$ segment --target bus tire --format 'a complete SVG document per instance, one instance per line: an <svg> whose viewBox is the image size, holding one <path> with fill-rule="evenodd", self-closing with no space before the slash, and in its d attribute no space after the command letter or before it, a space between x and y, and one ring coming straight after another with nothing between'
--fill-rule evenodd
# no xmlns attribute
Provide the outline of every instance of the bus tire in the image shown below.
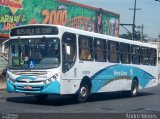
<svg viewBox="0 0 160 119"><path fill-rule="evenodd" d="M138 81L135 79L133 79L131 86L131 90L127 91L121 91L121 93L123 96L124 97L135 97L137 95L138 89Z"/></svg>
<svg viewBox="0 0 160 119"><path fill-rule="evenodd" d="M87 101L88 97L90 92L89 87L87 84L87 82L86 84L85 82L81 84L77 95L77 100L79 103L83 103Z"/></svg>
<svg viewBox="0 0 160 119"><path fill-rule="evenodd" d="M130 95L133 97L135 97L137 95L138 89L138 80L134 79L133 79L131 87Z"/></svg>
<svg viewBox="0 0 160 119"><path fill-rule="evenodd" d="M47 99L49 95L47 94L38 94L36 95L35 96L35 97L38 102L42 102L46 100Z"/></svg>

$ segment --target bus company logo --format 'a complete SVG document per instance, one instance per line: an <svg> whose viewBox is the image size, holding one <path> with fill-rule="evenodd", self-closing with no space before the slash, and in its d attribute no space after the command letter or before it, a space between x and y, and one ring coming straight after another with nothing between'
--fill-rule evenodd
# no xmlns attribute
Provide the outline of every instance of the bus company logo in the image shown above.
<svg viewBox="0 0 160 119"><path fill-rule="evenodd" d="M31 82L30 81L30 79L23 79L20 81L25 81L27 83Z"/></svg>
<svg viewBox="0 0 160 119"><path fill-rule="evenodd" d="M18 9L22 9L23 7L23 3L22 5L23 0L0 0L0 5L2 6L9 7L14 15L16 13Z"/></svg>

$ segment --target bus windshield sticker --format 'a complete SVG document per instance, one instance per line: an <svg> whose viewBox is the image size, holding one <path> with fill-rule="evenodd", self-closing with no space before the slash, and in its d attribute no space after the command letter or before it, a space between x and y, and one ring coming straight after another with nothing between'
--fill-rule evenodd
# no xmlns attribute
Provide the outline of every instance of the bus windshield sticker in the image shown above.
<svg viewBox="0 0 160 119"><path fill-rule="evenodd" d="M35 66L35 61L33 60L32 59L29 63L29 68L34 68Z"/></svg>

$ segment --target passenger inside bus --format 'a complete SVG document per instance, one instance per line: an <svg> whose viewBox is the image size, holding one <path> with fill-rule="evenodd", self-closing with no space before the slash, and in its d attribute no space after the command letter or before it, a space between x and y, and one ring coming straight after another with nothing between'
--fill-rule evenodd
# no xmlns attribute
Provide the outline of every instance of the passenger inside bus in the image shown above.
<svg viewBox="0 0 160 119"><path fill-rule="evenodd" d="M105 56L102 46L100 44L96 46L95 55L96 53L96 60L99 61L105 61L105 59L106 61Z"/></svg>
<svg viewBox="0 0 160 119"><path fill-rule="evenodd" d="M109 60L113 62L117 62L118 60L118 58L116 48L116 44L112 43L110 43L110 47Z"/></svg>
<svg viewBox="0 0 160 119"><path fill-rule="evenodd" d="M90 49L88 41L84 39L82 39L80 47L81 47L80 52L80 59L89 60L91 60L91 49Z"/></svg>

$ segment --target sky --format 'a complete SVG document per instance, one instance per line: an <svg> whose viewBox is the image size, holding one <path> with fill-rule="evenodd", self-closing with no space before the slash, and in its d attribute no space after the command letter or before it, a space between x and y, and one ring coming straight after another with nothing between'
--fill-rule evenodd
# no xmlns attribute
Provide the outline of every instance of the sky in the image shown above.
<svg viewBox="0 0 160 119"><path fill-rule="evenodd" d="M137 8L139 8L142 10L137 10L136 13L136 18L135 22L136 26L142 26L142 23L144 26L144 36L146 33L148 37L154 38L158 38L158 36L160 33L160 2L158 2L154 0L137 0ZM135 0L71 0L69 1L73 1L91 6L104 9L112 12L120 14L120 23L123 24L132 24L133 22L133 15L134 11L133 10L129 10L129 8L133 8ZM124 28L120 27L120 34L122 34L126 32L126 31ZM131 32L132 32L132 28L130 27L125 27Z"/></svg>

